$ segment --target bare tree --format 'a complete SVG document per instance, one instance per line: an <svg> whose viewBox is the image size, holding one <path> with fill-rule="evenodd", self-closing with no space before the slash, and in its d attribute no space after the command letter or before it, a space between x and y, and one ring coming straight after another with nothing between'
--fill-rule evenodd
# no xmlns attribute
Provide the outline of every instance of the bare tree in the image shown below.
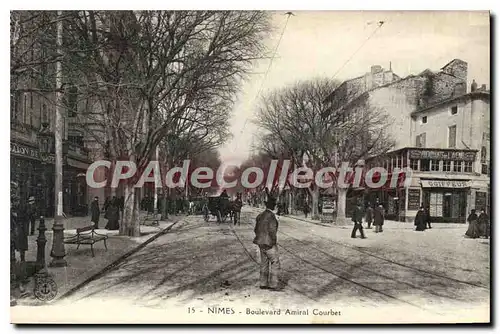
<svg viewBox="0 0 500 334"><path fill-rule="evenodd" d="M316 79L300 82L294 85L272 92L262 99L260 108L258 112L258 124L274 138L281 142L282 147L292 156L296 167L308 167L315 171L327 166L338 168L346 161L350 166L361 159L384 152L391 148L393 144L386 130L388 119L382 111L376 110L369 105L367 93L360 95L353 91L348 94L342 94L342 103L335 102L335 108L325 99L340 85L329 79ZM312 200L312 215L317 217L320 188L313 181L308 189ZM337 191L338 197L338 220L345 220L345 200L347 188L338 187ZM340 176L336 174L334 178Z"/></svg>
<svg viewBox="0 0 500 334"><path fill-rule="evenodd" d="M209 128L223 129L236 92L254 60L262 56L264 38L269 30L268 14L261 12L159 11L124 11L116 12L81 11L73 13L72 21L68 26L68 33L81 48L72 53L72 63L79 65L74 67L72 76L80 78L79 88L86 97L97 102L100 109L96 118L103 125L111 159L115 161L121 157L134 162L140 171L147 165L156 147L167 138L188 134L184 139L191 137L201 138L213 135ZM125 211L120 233L124 235L139 235L136 201L132 183L125 186ZM79 49L74 44L72 50Z"/></svg>

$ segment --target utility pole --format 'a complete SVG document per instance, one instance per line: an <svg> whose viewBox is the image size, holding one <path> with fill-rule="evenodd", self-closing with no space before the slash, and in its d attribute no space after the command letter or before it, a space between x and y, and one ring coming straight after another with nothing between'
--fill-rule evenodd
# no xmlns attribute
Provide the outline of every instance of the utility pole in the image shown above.
<svg viewBox="0 0 500 334"><path fill-rule="evenodd" d="M57 16L57 32L56 43L58 60L56 63L56 103L55 108L56 112L55 123L55 210L53 229L53 241L51 254L52 260L50 267L64 267L68 265L64 258L66 254L63 240L64 236L63 215L63 191L62 187L63 179L63 134L64 128L63 107L62 78L62 66L60 57L62 57L63 26L62 19L62 11L58 11Z"/></svg>

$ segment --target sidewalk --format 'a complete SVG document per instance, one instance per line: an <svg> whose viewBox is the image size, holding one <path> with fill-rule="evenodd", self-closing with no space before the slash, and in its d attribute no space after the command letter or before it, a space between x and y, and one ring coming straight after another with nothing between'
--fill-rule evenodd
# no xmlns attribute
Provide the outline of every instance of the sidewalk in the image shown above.
<svg viewBox="0 0 500 334"><path fill-rule="evenodd" d="M337 228L352 229L352 225L349 220L348 224L342 225L336 225L335 222L330 223L322 222L318 219L319 220L312 219L309 215L306 219L304 215L290 215L282 215L282 217L286 217L302 221L309 223L323 226L328 227ZM397 229L408 229L412 230L415 228L413 222L402 222L391 220L384 220L384 228ZM432 222L431 225L432 229L467 229L467 224L445 223L438 223ZM262 208L247 207L251 210L255 212L259 212L263 210ZM366 227L366 224L363 219L363 226Z"/></svg>
<svg viewBox="0 0 500 334"><path fill-rule="evenodd" d="M169 216L168 220L159 222L159 226L153 226L141 225L141 237L136 237L118 236L119 231L111 231L104 229L100 229L96 230L97 233L107 235L107 252L102 241L93 245L95 257L92 257L90 245L81 245L77 251L77 245L71 245L65 244L67 267L55 268L47 267L49 273L54 279L57 285L58 291L57 295L53 302L72 289L101 271L108 266L164 230L173 225L184 218L184 216ZM87 226L90 224L90 217L73 217L65 219L64 224L65 229L64 234L65 237L76 234L76 228ZM52 259L50 255L53 241L53 234L52 229L53 219L46 219L47 230L45 234L47 241L45 248L46 263L49 265ZM26 289L30 294L30 296L17 300L18 305L42 305L44 302L39 301L33 296L34 282L32 278ZM35 235L28 237L29 249L26 255L26 261L36 261L37 249L37 239L39 232L37 229ZM100 218L99 227L104 227L107 222L106 218ZM140 212L140 220L144 217L146 213ZM38 220L36 226L38 229Z"/></svg>

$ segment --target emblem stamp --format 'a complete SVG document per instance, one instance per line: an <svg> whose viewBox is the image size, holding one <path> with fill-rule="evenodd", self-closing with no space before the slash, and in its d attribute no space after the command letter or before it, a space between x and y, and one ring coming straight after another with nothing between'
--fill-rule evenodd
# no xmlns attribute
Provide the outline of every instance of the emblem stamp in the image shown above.
<svg viewBox="0 0 500 334"><path fill-rule="evenodd" d="M44 301L50 301L54 299L57 295L58 289L56 282L50 277L40 277L35 280L34 296L39 300Z"/></svg>

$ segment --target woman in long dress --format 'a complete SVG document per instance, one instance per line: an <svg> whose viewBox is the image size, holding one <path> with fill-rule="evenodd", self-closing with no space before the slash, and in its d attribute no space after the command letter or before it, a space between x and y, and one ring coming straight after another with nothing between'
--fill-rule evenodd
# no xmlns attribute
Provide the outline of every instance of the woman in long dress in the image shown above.
<svg viewBox="0 0 500 334"><path fill-rule="evenodd" d="M414 224L416 227L416 231L425 231L427 222L427 215L423 207L422 208L421 206L416 215Z"/></svg>
<svg viewBox="0 0 500 334"><path fill-rule="evenodd" d="M116 199L111 201L111 203L108 208L107 214L108 222L105 228L109 230L118 230L119 228L119 205Z"/></svg>
<svg viewBox="0 0 500 334"><path fill-rule="evenodd" d="M478 217L475 209L472 209L470 214L467 220L469 222L469 226L465 234L466 237L471 238L476 238L480 237L481 233L481 230L478 221Z"/></svg>

